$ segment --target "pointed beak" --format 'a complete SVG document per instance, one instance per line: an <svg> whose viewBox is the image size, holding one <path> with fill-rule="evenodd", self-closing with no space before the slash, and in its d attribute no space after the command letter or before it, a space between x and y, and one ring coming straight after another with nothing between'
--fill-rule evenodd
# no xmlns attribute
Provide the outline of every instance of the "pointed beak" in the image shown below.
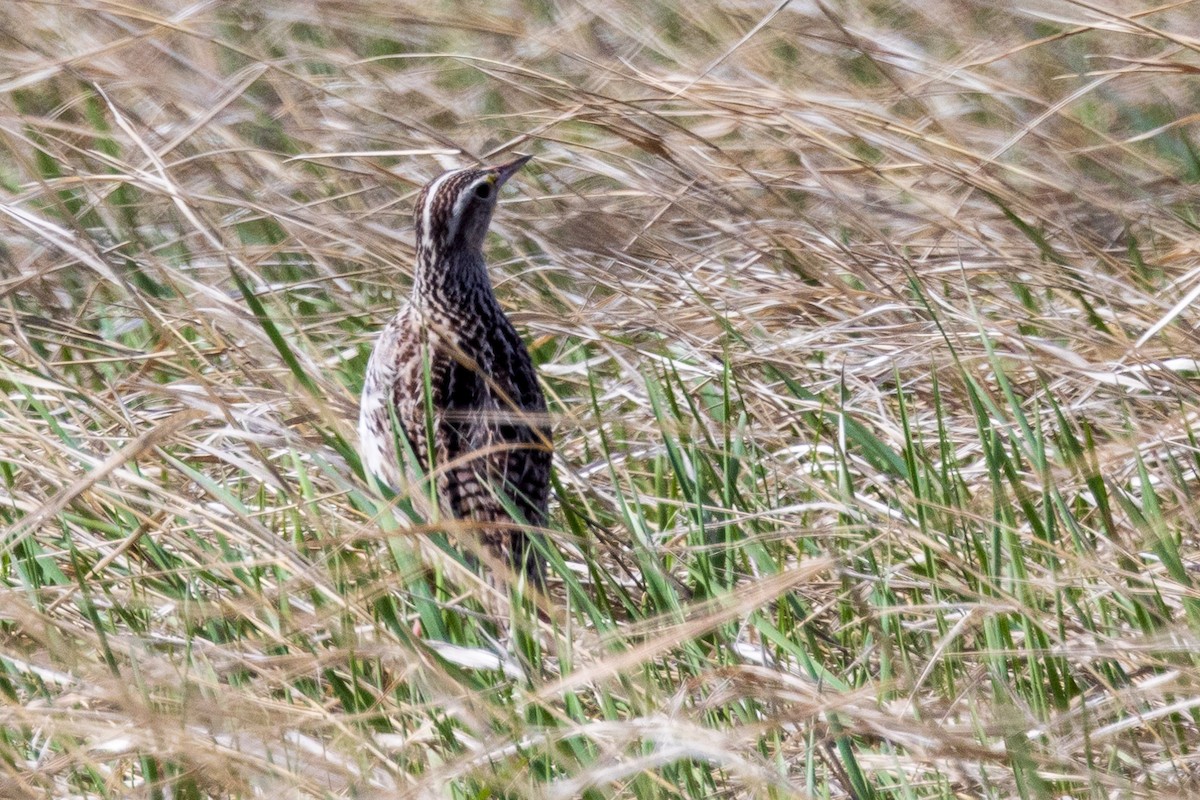
<svg viewBox="0 0 1200 800"><path fill-rule="evenodd" d="M496 175L496 185L498 189L501 186L526 163L532 158L532 155L522 155L513 160L501 165L492 168Z"/></svg>

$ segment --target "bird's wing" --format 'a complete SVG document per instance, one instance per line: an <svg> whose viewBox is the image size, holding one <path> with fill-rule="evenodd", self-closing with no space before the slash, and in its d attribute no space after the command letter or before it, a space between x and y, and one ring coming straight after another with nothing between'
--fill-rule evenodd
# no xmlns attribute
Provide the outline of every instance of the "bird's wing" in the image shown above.
<svg viewBox="0 0 1200 800"><path fill-rule="evenodd" d="M545 524L551 454L551 432L546 416L546 405L528 352L512 326L505 326L507 335L499 338L508 345L495 348L496 384L493 388L495 415L499 423L495 428L494 441L497 451L491 462L492 479L497 485L505 486L507 495L520 510L528 523L537 526Z"/></svg>
<svg viewBox="0 0 1200 800"><path fill-rule="evenodd" d="M486 472L486 453L489 443L489 428L482 422L488 397L486 382L475 363L469 363L460 357L449 359L439 377L437 396L442 412L437 427L439 469L442 473L442 495L451 515L463 519L487 519L480 512L488 505L491 498L481 478ZM474 457L475 452L483 455Z"/></svg>
<svg viewBox="0 0 1200 800"><path fill-rule="evenodd" d="M444 462L455 475L448 498L454 516L479 521L511 521L510 507L515 506L529 524L544 524L549 460L549 430L544 428L544 402L529 363L526 370L510 371L508 363L496 363L492 352L480 354L487 363L451 363L442 379L440 396L445 410L439 428L446 449Z"/></svg>
<svg viewBox="0 0 1200 800"><path fill-rule="evenodd" d="M470 354L440 350L434 359L434 399L439 412L436 420L435 455L439 494L445 512L452 517L473 523L476 539L502 561L515 565L522 564L525 572L536 580L544 573L539 559L527 552L527 534L513 525L515 509L524 522L537 526L545 524L550 460L547 430L543 430L545 405L528 354L513 330L515 348L471 341Z"/></svg>

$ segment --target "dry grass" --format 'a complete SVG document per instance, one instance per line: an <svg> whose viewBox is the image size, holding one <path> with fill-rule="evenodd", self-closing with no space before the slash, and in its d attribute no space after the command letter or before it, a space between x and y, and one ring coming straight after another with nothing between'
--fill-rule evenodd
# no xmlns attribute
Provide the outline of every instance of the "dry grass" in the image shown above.
<svg viewBox="0 0 1200 800"><path fill-rule="evenodd" d="M1200 648L1197 349L1200 51L1196 3L973 2L571 3L326 2L45 4L12 0L0 8L0 238L0 796L7 797L1187 797L1199 792ZM513 607L513 657L532 678L455 664L497 635L484 587L406 497L389 503L363 479L353 447L356 394L373 335L403 297L411 271L411 198L440 169L513 150L536 154L497 215L490 252L500 297L531 343L551 397L558 443L553 624Z"/></svg>

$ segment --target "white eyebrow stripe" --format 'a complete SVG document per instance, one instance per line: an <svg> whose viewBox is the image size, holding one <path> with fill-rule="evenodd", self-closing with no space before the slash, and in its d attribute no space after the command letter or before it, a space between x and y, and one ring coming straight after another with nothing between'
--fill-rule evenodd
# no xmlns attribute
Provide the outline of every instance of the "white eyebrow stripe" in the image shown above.
<svg viewBox="0 0 1200 800"><path fill-rule="evenodd" d="M431 214L434 201L441 186L447 179L455 173L454 171L444 173L440 176L431 184L426 192L424 206L422 209L422 219L424 235L431 236Z"/></svg>
<svg viewBox="0 0 1200 800"><path fill-rule="evenodd" d="M487 182L487 177L486 175L472 182L461 191L456 199L450 222L449 237L453 238L457 235L459 224L466 205L471 199L471 195L481 183Z"/></svg>

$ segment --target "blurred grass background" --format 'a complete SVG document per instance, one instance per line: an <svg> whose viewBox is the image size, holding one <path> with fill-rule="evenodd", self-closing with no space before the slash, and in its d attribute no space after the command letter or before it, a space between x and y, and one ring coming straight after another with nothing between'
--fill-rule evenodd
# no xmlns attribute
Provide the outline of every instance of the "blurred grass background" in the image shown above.
<svg viewBox="0 0 1200 800"><path fill-rule="evenodd" d="M1069 2L572 2L568 0L48 3L8 0L0 5L0 797L593 797L1035 798L1190 797L1200 791L1200 635L1197 382L1200 35L1197 3ZM514 607L512 644L529 676L462 666L422 640L484 650L504 625L479 613L496 600L405 498L383 500L364 480L353 448L357 393L374 334L405 297L412 273L411 206L417 188L442 170L517 151L536 155L506 191L488 247L499 296L530 344L552 403L558 445L550 621Z"/></svg>

